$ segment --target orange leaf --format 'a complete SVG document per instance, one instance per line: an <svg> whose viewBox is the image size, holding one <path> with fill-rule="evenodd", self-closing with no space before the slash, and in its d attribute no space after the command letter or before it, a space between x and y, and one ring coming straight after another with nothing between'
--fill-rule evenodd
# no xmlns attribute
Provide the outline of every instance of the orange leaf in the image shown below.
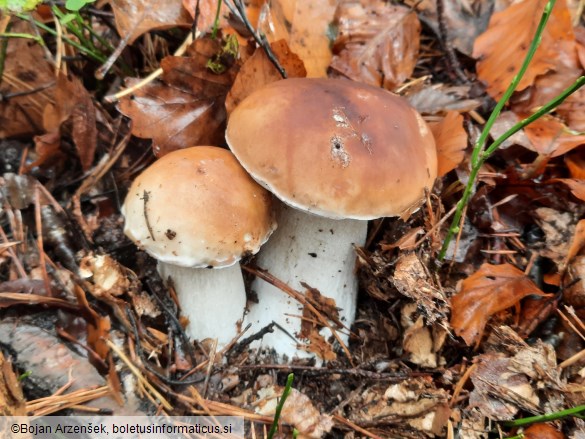
<svg viewBox="0 0 585 439"><path fill-rule="evenodd" d="M564 160L566 165L569 170L571 177L577 179L585 179L585 150L581 149L575 151L570 154L565 155Z"/></svg>
<svg viewBox="0 0 585 439"><path fill-rule="evenodd" d="M520 270L509 264L497 265L483 264L478 271L462 282L460 290L451 300L452 309L451 324L456 334L462 337L468 345L479 343L484 329L490 316L517 304L525 296L533 294L544 296L545 294Z"/></svg>
<svg viewBox="0 0 585 439"><path fill-rule="evenodd" d="M487 84L487 91L490 96L499 99L519 70L533 38L547 0L525 0L510 6L505 10L493 14L488 29L475 40L473 56L479 59L477 66L478 77ZM517 91L525 89L534 83L536 77L557 68L559 59L562 55L558 48L565 42L573 42L574 49L574 34L572 30L571 18L565 0L558 0L554 7L548 23L542 35L541 43L525 74L517 87ZM570 51L570 44L564 48Z"/></svg>
<svg viewBox="0 0 585 439"><path fill-rule="evenodd" d="M411 75L418 59L420 32L421 27L418 18L410 9L403 6L389 4L378 0L366 6L347 2L341 4L337 11L339 32L333 48L335 55L331 63L331 68L353 80L393 90Z"/></svg>
<svg viewBox="0 0 585 439"><path fill-rule="evenodd" d="M296 7L291 25L289 45L292 51L297 54L303 61L306 68L308 77L327 77L327 69L330 63L332 56L329 39L327 33L330 23L333 19L337 2L336 0L329 0L317 2L314 0L295 0Z"/></svg>
<svg viewBox="0 0 585 439"><path fill-rule="evenodd" d="M566 437L563 433L557 430L556 428L549 424L539 423L540 424L535 424L526 429L524 433L524 439L565 439Z"/></svg>
<svg viewBox="0 0 585 439"><path fill-rule="evenodd" d="M438 162L438 176L441 177L457 167L464 157L464 152L467 145L467 134L463 127L463 116L455 111L448 111L445 117L439 122L433 122L428 124L433 134L437 148Z"/></svg>
<svg viewBox="0 0 585 439"><path fill-rule="evenodd" d="M530 149L542 155L552 157L556 157L564 154L582 144L585 144L585 134L574 134L559 120L551 116L546 116L536 120L532 123L524 128L524 132L530 141L531 145Z"/></svg>

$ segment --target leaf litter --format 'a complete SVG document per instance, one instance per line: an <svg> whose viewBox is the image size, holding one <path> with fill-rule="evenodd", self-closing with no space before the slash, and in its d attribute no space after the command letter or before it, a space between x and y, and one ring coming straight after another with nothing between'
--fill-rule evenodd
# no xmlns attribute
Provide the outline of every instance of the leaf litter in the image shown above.
<svg viewBox="0 0 585 439"><path fill-rule="evenodd" d="M321 336L312 312L305 309L302 335L325 364L318 366L309 360L277 365L271 353L251 349L244 343L219 352L212 340L188 341L172 287L161 280L151 259L124 238L119 207L131 180L148 164L175 149L204 144L224 145L225 121L232 109L255 89L282 78L264 48L259 47L230 2L222 6L216 40L207 33L214 23L216 2L200 0L197 28L202 34L183 51L175 52L193 26L197 1L174 1L160 5L140 0L112 0L80 12L95 34L110 37L119 52L112 55L113 69L99 82L92 75L102 66L43 30L11 17L12 31L38 33L48 43L44 48L31 39L8 39L0 43L3 63L0 110L1 223L0 270L0 406L6 413L54 413L71 404L79 413L97 407L117 414L192 413L244 416L259 431L270 422L287 373L293 371L298 379L281 417L281 435L296 427L302 437L449 437L455 426L470 438L487 433L492 422L557 411L583 404L581 389L585 274L583 225L585 186L582 90L565 101L556 111L517 133L482 169L451 263L437 267L436 258L452 210L469 176L470 149L495 103L519 68L545 1L443 0L440 12L435 2L329 1L287 0L251 1L244 5L251 25L268 39L270 51L291 77L339 76L392 90L407 97L429 123L438 147L440 177L421 208L408 218L373 221L366 247L355 249L361 290L347 358L332 339ZM494 139L561 91L583 72L585 36L576 3L558 0L530 70L490 134ZM527 437L578 437L581 421L569 418L550 424L538 424L525 430ZM325 320L341 326L334 301L309 287L303 293ZM114 107L104 97L121 87L136 87ZM14 371L31 370L35 379L16 381ZM140 83L155 67L161 65L160 79ZM47 366L46 351L63 353ZM55 62L60 51L65 49L64 65ZM72 380L63 378L62 368L71 369ZM51 397L35 401L33 395Z"/></svg>

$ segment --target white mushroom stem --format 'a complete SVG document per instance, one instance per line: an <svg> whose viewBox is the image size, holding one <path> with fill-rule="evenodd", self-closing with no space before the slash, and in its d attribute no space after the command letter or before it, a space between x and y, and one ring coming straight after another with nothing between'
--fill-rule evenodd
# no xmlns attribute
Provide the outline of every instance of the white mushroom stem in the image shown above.
<svg viewBox="0 0 585 439"><path fill-rule="evenodd" d="M174 285L183 316L188 317L189 321L185 331L187 335L193 339L218 338L218 348L222 348L232 340L238 333L239 324L243 318L246 300L244 283L239 263L228 267L215 269L182 267L165 263L159 261L158 270L165 283L170 276Z"/></svg>
<svg viewBox="0 0 585 439"><path fill-rule="evenodd" d="M367 233L367 221L357 220L334 220L305 213L296 209L280 204L277 216L278 227L271 238L262 248L257 257L257 265L299 292L304 292L303 282L316 289L323 295L332 298L340 310L340 319L348 329L354 321L355 316L358 284L354 271L356 256L352 245L364 246ZM251 287L258 297L258 303L249 304L249 313L246 318L246 323L252 323L251 334L274 321L287 330L295 338L299 332L301 324L302 305L279 289L261 279L255 279ZM306 357L303 351L299 350L295 341L280 329L276 328L274 332L263 337L262 346L274 348L278 354L293 357ZM348 335L338 332L344 342L348 342Z"/></svg>

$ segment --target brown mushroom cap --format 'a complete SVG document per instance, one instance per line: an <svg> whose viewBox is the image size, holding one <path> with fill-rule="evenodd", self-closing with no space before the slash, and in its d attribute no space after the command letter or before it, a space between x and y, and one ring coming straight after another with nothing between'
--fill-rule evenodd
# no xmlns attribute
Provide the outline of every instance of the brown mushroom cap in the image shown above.
<svg viewBox="0 0 585 439"><path fill-rule="evenodd" d="M162 157L143 172L132 184L122 209L125 220L125 232L127 236L158 260L166 263L188 267L220 267L233 265L245 254L255 254L275 228L271 205L271 195L251 178L229 151L218 147L198 146L172 152Z"/></svg>
<svg viewBox="0 0 585 439"><path fill-rule="evenodd" d="M382 89L346 80L294 78L274 82L248 96L232 113L228 122L226 137L232 151L247 170L256 180L286 203L300 209L331 218L371 219L387 216L397 216L419 205L424 196L424 188L431 188L437 174L437 162L434 138L421 116L402 98Z"/></svg>

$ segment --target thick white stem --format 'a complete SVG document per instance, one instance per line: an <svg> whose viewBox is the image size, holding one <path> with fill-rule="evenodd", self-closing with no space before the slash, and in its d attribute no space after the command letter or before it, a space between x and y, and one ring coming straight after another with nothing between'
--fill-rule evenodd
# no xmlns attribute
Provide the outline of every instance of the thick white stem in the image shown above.
<svg viewBox="0 0 585 439"><path fill-rule="evenodd" d="M184 316L188 317L189 323L186 329L186 334L193 339L218 338L218 348L223 347L233 339L238 333L238 324L243 318L246 301L244 282L239 264L219 269L195 268L189 268L158 262L158 270L164 281L171 277Z"/></svg>
<svg viewBox="0 0 585 439"><path fill-rule="evenodd" d="M303 282L316 289L323 295L334 299L340 311L341 320L349 329L355 317L357 294L357 280L354 273L355 253L352 244L360 246L364 245L367 232L367 221L355 220L334 220L307 214L295 209L281 205L277 216L278 228L270 239L262 248L257 257L257 265L300 292L304 292ZM260 279L255 279L251 287L258 297L258 303L249 304L249 312L245 322L253 324L250 334L275 321L292 335L296 337L300 330L302 305L279 289ZM275 332L264 336L262 346L274 348L280 355L303 357L308 356L297 349L296 342L276 327ZM342 335L343 342L347 344L348 336Z"/></svg>

